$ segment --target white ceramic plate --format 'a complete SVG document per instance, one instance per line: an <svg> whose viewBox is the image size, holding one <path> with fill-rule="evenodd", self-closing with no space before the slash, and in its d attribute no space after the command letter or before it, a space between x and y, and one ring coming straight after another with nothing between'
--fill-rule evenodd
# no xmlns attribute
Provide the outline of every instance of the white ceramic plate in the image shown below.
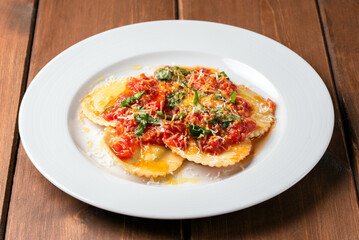
<svg viewBox="0 0 359 240"><path fill-rule="evenodd" d="M71 47L60 54L45 66L35 78L29 87L22 101L19 118L19 128L24 147L29 157L38 170L51 182L70 195L92 205L111 211L124 214L149 218L176 219L203 217L226 213L242 209L264 201L284 191L297 182L313 168L326 150L332 135L334 119L333 106L328 92L321 79L308 63L286 47L264 36L239 28L221 24L196 21L159 21L131 25L111 30L91 37ZM268 139L266 144L243 171L236 171L214 182L212 178L194 184L162 185L145 184L128 176L110 172L100 166L94 159L93 155L86 154L85 143L87 135L79 130L79 101L86 95L84 91L91 89L91 85L107 76L132 74L142 70L133 65L148 66L155 66L159 64L198 65L218 68L225 71L236 83L246 85L266 98L270 98L277 103L277 122ZM200 168L205 171L210 168Z"/></svg>

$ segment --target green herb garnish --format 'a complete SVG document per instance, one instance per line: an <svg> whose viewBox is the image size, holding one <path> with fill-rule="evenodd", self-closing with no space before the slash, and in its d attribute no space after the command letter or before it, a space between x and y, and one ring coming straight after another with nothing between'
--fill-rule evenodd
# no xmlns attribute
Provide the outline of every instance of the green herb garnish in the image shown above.
<svg viewBox="0 0 359 240"><path fill-rule="evenodd" d="M180 120L184 117L186 116L187 112L186 108L185 110L180 113L180 114L173 118L172 116L167 115L162 112L164 111L156 111L156 113L157 115L162 117L167 120Z"/></svg>
<svg viewBox="0 0 359 240"><path fill-rule="evenodd" d="M140 123L137 128L136 128L134 133L135 137L141 137L143 134L147 124L149 115L147 114L136 114L134 117L137 122L141 122Z"/></svg>
<svg viewBox="0 0 359 240"><path fill-rule="evenodd" d="M157 115L162 117L167 120L172 120L172 116L167 115L162 112L164 111L156 111L156 113Z"/></svg>
<svg viewBox="0 0 359 240"><path fill-rule="evenodd" d="M192 89L194 93L193 105L194 104L195 105L199 103L199 99L197 90L193 89Z"/></svg>
<svg viewBox="0 0 359 240"><path fill-rule="evenodd" d="M188 127L191 137L195 138L199 138L211 133L213 132L209 130L205 127L201 127L197 125L191 124L186 126Z"/></svg>
<svg viewBox="0 0 359 240"><path fill-rule="evenodd" d="M110 107L106 107L102 113L103 114L112 109L114 106L108 106Z"/></svg>
<svg viewBox="0 0 359 240"><path fill-rule="evenodd" d="M187 109L185 109L185 110L181 112L178 116L175 117L175 120L180 120L187 115Z"/></svg>
<svg viewBox="0 0 359 240"><path fill-rule="evenodd" d="M236 103L236 91L234 91L230 93L231 98L230 103Z"/></svg>
<svg viewBox="0 0 359 240"><path fill-rule="evenodd" d="M238 121L242 121L243 119L242 117L236 114L230 114L221 119L222 126L224 129L228 128L231 122Z"/></svg>
<svg viewBox="0 0 359 240"><path fill-rule="evenodd" d="M186 87L189 88L188 83L188 81L184 79L179 81Z"/></svg>
<svg viewBox="0 0 359 240"><path fill-rule="evenodd" d="M139 92L133 95L134 96L127 97L122 101L121 102L119 105L119 107L126 107L130 106L133 102L133 101L138 100L142 97L143 94L145 94L146 90Z"/></svg>
<svg viewBox="0 0 359 240"><path fill-rule="evenodd" d="M219 77L224 77L228 79L229 79L229 78L225 72L223 71L221 71Z"/></svg>
<svg viewBox="0 0 359 240"><path fill-rule="evenodd" d="M141 122L135 130L134 134L136 137L140 137L142 136L147 125L148 124L159 125L163 122L162 121L161 119L155 118L147 114L135 114L134 117L137 122Z"/></svg>
<svg viewBox="0 0 359 240"><path fill-rule="evenodd" d="M157 80L164 81L172 80L173 76L174 76L173 71L169 68L161 68L156 71L155 72L155 77Z"/></svg>
<svg viewBox="0 0 359 240"><path fill-rule="evenodd" d="M184 80L186 75L188 75L188 71L185 69L181 68L177 66L175 66L171 67L161 68L156 71L155 72L155 78L160 81L166 81L173 80L176 76L177 78L177 80Z"/></svg>
<svg viewBox="0 0 359 240"><path fill-rule="evenodd" d="M145 110L145 107L141 105L137 107L137 110Z"/></svg>
<svg viewBox="0 0 359 240"><path fill-rule="evenodd" d="M185 76L188 75L188 71L186 69L178 67L179 66L173 66L172 68L171 66L171 70L176 71L174 70L178 70L181 74Z"/></svg>
<svg viewBox="0 0 359 240"><path fill-rule="evenodd" d="M167 106L171 107L175 107L185 98L186 94L186 92L182 91L178 91L176 88L172 93L166 96L166 100L167 98L168 100Z"/></svg>
<svg viewBox="0 0 359 240"><path fill-rule="evenodd" d="M221 117L223 113L224 112L218 112L213 116L212 120L205 122L206 123L210 124L214 124L219 121L219 120Z"/></svg>
<svg viewBox="0 0 359 240"><path fill-rule="evenodd" d="M230 81L231 82L232 82L225 72L223 71L219 73L221 74L217 77L221 78L224 77Z"/></svg>

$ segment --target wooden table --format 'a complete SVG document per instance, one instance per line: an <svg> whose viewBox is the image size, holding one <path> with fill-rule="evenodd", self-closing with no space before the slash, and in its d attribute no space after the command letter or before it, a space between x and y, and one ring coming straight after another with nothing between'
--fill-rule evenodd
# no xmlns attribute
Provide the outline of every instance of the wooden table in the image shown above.
<svg viewBox="0 0 359 240"><path fill-rule="evenodd" d="M210 239L214 238L267 239L359 239L358 189L359 179L358 171L359 163L359 65L359 2L355 0L215 0L208 1L202 0L98 0L1 0L0 5L0 93L1 112L0 119L0 208L1 212L0 238L13 239L163 239ZM192 19L219 22L241 27L263 34L287 46L308 61L324 80L334 102L336 119L333 138L327 151L315 168L297 184L277 197L250 208L229 214L201 219L169 221L144 219L116 214L90 206L71 197L55 187L38 172L29 160L21 144L17 127L17 116L20 103L27 86L45 64L66 48L94 34L113 28L134 23L163 19Z"/></svg>

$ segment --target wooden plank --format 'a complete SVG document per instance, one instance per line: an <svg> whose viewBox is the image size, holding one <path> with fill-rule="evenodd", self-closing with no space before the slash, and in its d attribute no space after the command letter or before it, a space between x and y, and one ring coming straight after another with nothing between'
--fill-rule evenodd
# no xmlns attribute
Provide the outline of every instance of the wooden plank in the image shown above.
<svg viewBox="0 0 359 240"><path fill-rule="evenodd" d="M351 0L345 1L324 0L319 0L318 3L323 22L324 29L335 82L337 88L338 96L344 119L344 126L348 142L349 155L353 163L353 168L356 180L357 191L359 192L359 106L359 97L358 93L359 89L359 43L358 39L359 33L359 5L358 1Z"/></svg>
<svg viewBox="0 0 359 240"><path fill-rule="evenodd" d="M17 113L20 99L24 89L25 76L27 73L27 65L29 53L28 49L33 27L32 23L34 10L34 1L30 0L6 0L0 2L0 101L1 105L0 126L0 208L1 212L0 227L0 239L4 233L4 229L6 222L14 165L19 139L17 125Z"/></svg>
<svg viewBox="0 0 359 240"><path fill-rule="evenodd" d="M6 235L6 239L121 239L125 238L146 239L174 239L180 237L181 221L163 221L142 219L115 214L87 205L67 195L47 181L34 167L20 146L11 199ZM76 0L66 0L60 1L40 0L30 69L29 79L33 79L36 74L46 63L63 50L75 43L85 38L108 29L137 22L164 19L173 19L175 15L175 6L174 1L161 0L151 1L121 1L105 0L101 1L91 0L86 1Z"/></svg>
<svg viewBox="0 0 359 240"><path fill-rule="evenodd" d="M191 235L193 239L215 237L222 238L289 239L355 239L359 234L359 223L355 189L343 139L342 124L334 87L320 25L315 0L295 1L280 0L234 1L229 0L223 1L208 1L200 0L195 2L188 0L180 0L179 15L181 19L193 19L220 22L245 28L265 35L287 46L300 55L310 63L323 79L334 101L336 117L334 134L328 150L325 156L310 174L288 191L260 205L241 211L223 216L201 219L192 221Z"/></svg>

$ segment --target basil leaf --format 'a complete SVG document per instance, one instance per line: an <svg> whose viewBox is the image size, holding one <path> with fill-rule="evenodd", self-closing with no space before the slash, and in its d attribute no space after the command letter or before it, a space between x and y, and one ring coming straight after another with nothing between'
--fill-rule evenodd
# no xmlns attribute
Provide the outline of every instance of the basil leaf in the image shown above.
<svg viewBox="0 0 359 240"><path fill-rule="evenodd" d="M230 103L235 103L236 101L236 91L234 91L230 93L231 98Z"/></svg>
<svg viewBox="0 0 359 240"><path fill-rule="evenodd" d="M218 121L221 117L223 113L224 112L218 112L213 116L212 120L211 120L204 123L215 124L217 121L218 123Z"/></svg>
<svg viewBox="0 0 359 240"><path fill-rule="evenodd" d="M137 128L136 128L134 133L135 137L141 137L143 134L146 127L148 120L148 116L150 115L146 114L136 114L134 117L137 122L141 122L140 123Z"/></svg>
<svg viewBox="0 0 359 240"><path fill-rule="evenodd" d="M238 121L242 121L243 119L242 117L236 114L230 114L228 115L221 120L223 122L229 122Z"/></svg>
<svg viewBox="0 0 359 240"><path fill-rule="evenodd" d="M174 75L170 68L161 68L156 71L155 72L155 77L157 80L164 81L172 80L172 79Z"/></svg>
<svg viewBox="0 0 359 240"><path fill-rule="evenodd" d="M145 108L145 107L141 105L137 107L137 110L144 110Z"/></svg>
<svg viewBox="0 0 359 240"><path fill-rule="evenodd" d="M188 75L188 71L186 69L178 67L179 66L175 66L171 67L161 68L156 71L155 72L155 78L160 81L166 81L173 80L175 76L176 78L177 76L177 80L184 80L186 75Z"/></svg>
<svg viewBox="0 0 359 240"><path fill-rule="evenodd" d="M135 114L134 117L136 121L142 123L146 123L147 125L147 123L155 125L160 125L162 122L162 120L158 118L153 117L147 114L147 113L145 114Z"/></svg>
<svg viewBox="0 0 359 240"><path fill-rule="evenodd" d="M162 121L161 119L152 117L153 116L148 116L148 123L150 124L157 125L161 125Z"/></svg>
<svg viewBox="0 0 359 240"><path fill-rule="evenodd" d="M142 95L146 93L146 90L142 91L141 91L137 93L132 96L126 98L122 101L121 102L119 105L119 107L126 107L130 106L133 102L134 101L139 99L143 96Z"/></svg>
<svg viewBox="0 0 359 240"><path fill-rule="evenodd" d="M223 71L221 71L219 77L224 77L228 79L229 79L229 78L225 72Z"/></svg>
<svg viewBox="0 0 359 240"><path fill-rule="evenodd" d="M195 105L199 103L199 99L197 90L193 89L192 89L194 93L193 105L194 104Z"/></svg>
<svg viewBox="0 0 359 240"><path fill-rule="evenodd" d="M181 112L178 116L175 117L175 120L180 120L187 115L187 109L185 109L185 110Z"/></svg>
<svg viewBox="0 0 359 240"><path fill-rule="evenodd" d="M156 111L156 113L157 115L162 117L167 120L172 120L172 117L163 113L163 111Z"/></svg>
<svg viewBox="0 0 359 240"><path fill-rule="evenodd" d="M229 127L230 123L231 122L224 122L223 121L222 126L223 129L227 129Z"/></svg>
<svg viewBox="0 0 359 240"><path fill-rule="evenodd" d="M168 100L167 106L171 107L175 107L185 98L186 94L185 92L181 91L179 91L175 89L172 93L166 96L166 100L167 98Z"/></svg>
<svg viewBox="0 0 359 240"><path fill-rule="evenodd" d="M232 84L232 82L225 72L223 71L219 73L221 74L218 76L219 78L224 77L230 81Z"/></svg>
<svg viewBox="0 0 359 240"><path fill-rule="evenodd" d="M141 137L143 134L147 124L141 122L135 130L134 135L136 137Z"/></svg>
<svg viewBox="0 0 359 240"><path fill-rule="evenodd" d="M137 122L141 122L135 130L134 135L137 137L141 137L143 134L146 127L148 123L151 124L156 125L160 125L162 122L162 120L158 119L148 115L149 114L135 114L134 117Z"/></svg>
<svg viewBox="0 0 359 240"><path fill-rule="evenodd" d="M188 83L188 81L184 79L179 81L184 85L185 85L185 87L189 88Z"/></svg>
<svg viewBox="0 0 359 240"><path fill-rule="evenodd" d="M170 69L175 70L179 70L180 73L185 76L188 75L188 71L185 69L181 68L177 66L175 66Z"/></svg>
<svg viewBox="0 0 359 240"><path fill-rule="evenodd" d="M193 138L199 138L205 136L207 134L211 134L212 132L205 127L201 127L197 125L191 124L186 126L189 128L190 134Z"/></svg>
<svg viewBox="0 0 359 240"><path fill-rule="evenodd" d="M137 122L142 122L147 123L148 121L148 119L149 115L145 113L146 114L135 114L134 117Z"/></svg>
<svg viewBox="0 0 359 240"><path fill-rule="evenodd" d="M174 117L165 114L161 111L156 111L156 114L162 117L167 120L172 120L173 118ZM174 120L180 120L184 117L186 116L187 112L186 108L185 110L180 113L179 115L174 118Z"/></svg>
<svg viewBox="0 0 359 240"><path fill-rule="evenodd" d="M236 114L230 114L225 117L221 119L222 125L222 126L224 129L228 128L231 122L238 121L242 121L243 119L242 117Z"/></svg>
<svg viewBox="0 0 359 240"><path fill-rule="evenodd" d="M114 106L112 105L113 106L106 107L102 113L103 114L112 109Z"/></svg>

